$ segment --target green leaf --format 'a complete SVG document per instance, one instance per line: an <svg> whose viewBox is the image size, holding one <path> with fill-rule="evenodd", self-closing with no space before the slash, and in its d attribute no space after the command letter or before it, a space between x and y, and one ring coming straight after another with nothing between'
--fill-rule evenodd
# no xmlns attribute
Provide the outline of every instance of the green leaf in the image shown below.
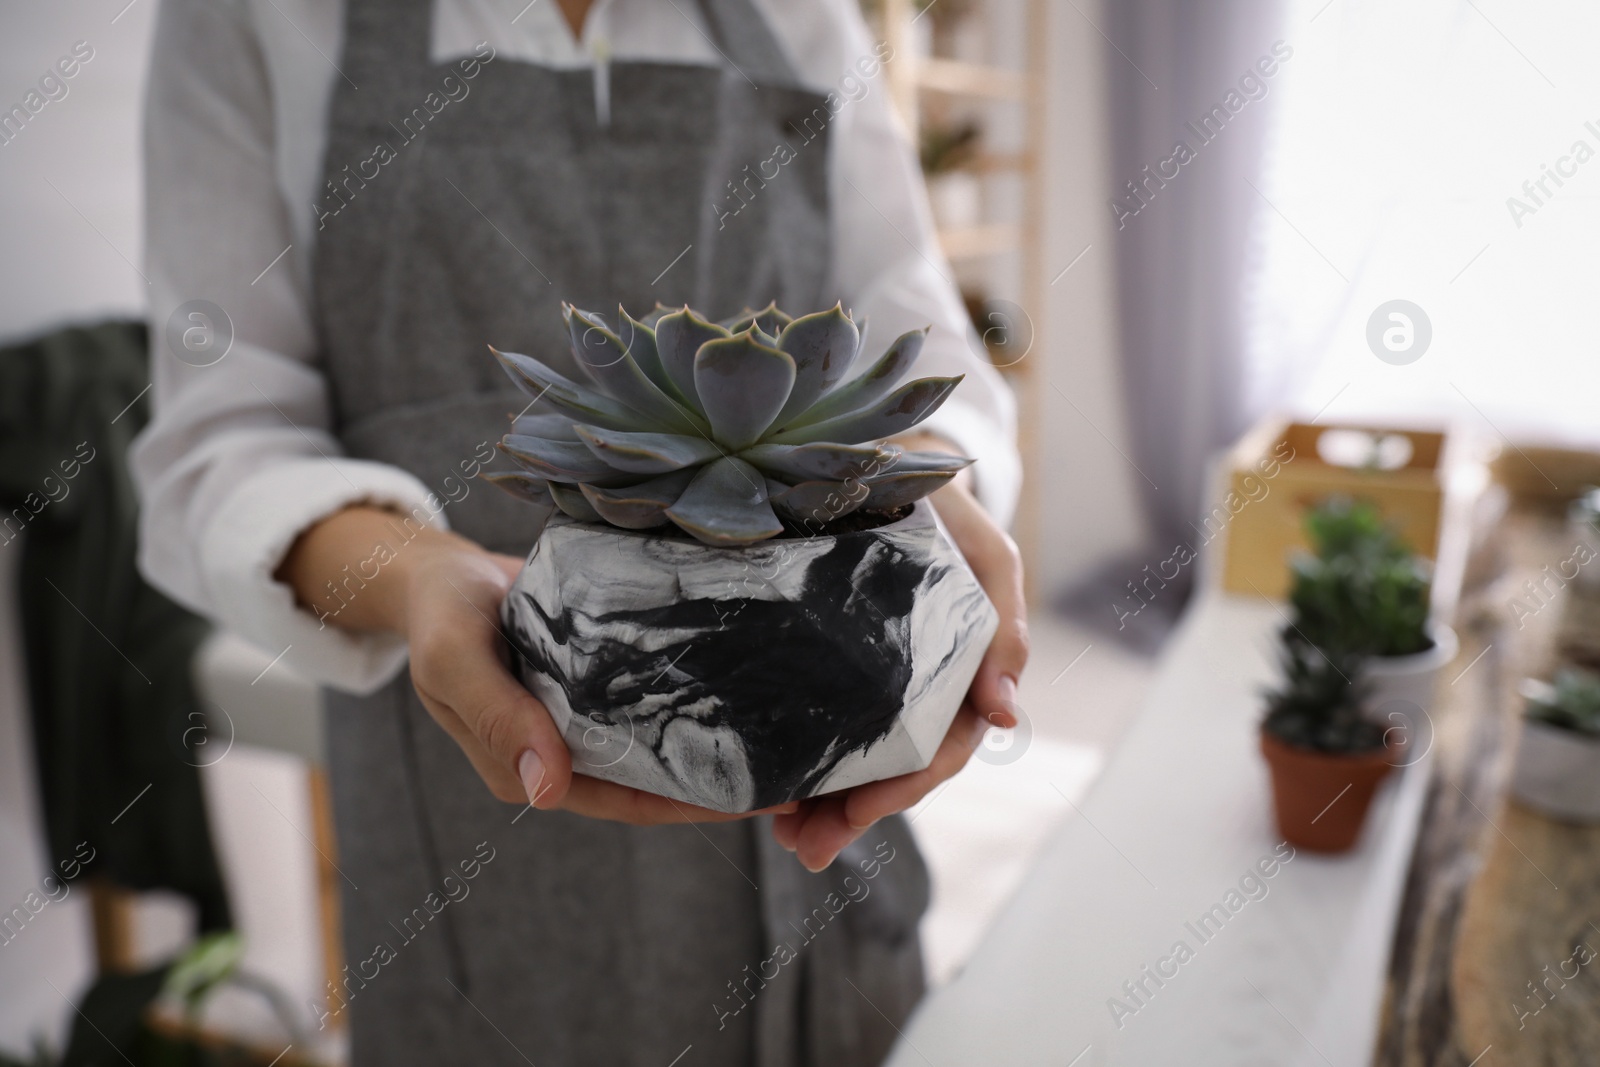
<svg viewBox="0 0 1600 1067"><path fill-rule="evenodd" d="M630 409L640 412L642 417L633 429L657 429L683 433L704 432L707 428L699 418L669 397L649 379L632 356L627 346L597 315L566 305L564 310L574 357L585 374L606 393ZM652 344L651 355L656 355Z"/></svg>
<svg viewBox="0 0 1600 1067"><path fill-rule="evenodd" d="M770 443L798 444L816 441L851 443L886 438L905 432L931 414L944 402L962 379L958 378L926 378L909 383L867 407L806 426L786 429L767 438Z"/></svg>
<svg viewBox="0 0 1600 1067"><path fill-rule="evenodd" d="M603 523L604 519L583 494L580 487L552 482L550 488L556 507L562 512L573 519L584 522Z"/></svg>
<svg viewBox="0 0 1600 1067"><path fill-rule="evenodd" d="M845 445L820 442L802 445L759 444L738 453L739 457L766 473L782 478L791 483L814 480L839 481L853 478L859 480L886 473L893 469L902 452L894 446L881 444Z"/></svg>
<svg viewBox="0 0 1600 1067"><path fill-rule="evenodd" d="M791 357L780 351L760 344L747 334L705 343L695 357L695 390L711 424L712 436L729 451L738 451L757 442L783 407L795 380L795 364Z"/></svg>
<svg viewBox="0 0 1600 1067"><path fill-rule="evenodd" d="M738 315L721 323L731 333L737 334L754 326L770 338L776 338L787 325L793 321L792 317L776 307L775 300L759 311L747 307Z"/></svg>
<svg viewBox="0 0 1600 1067"><path fill-rule="evenodd" d="M613 525L628 529L646 529L668 524L665 510L676 502L694 477L694 470L679 470L633 486L610 489L585 484L580 487L586 500L603 519Z"/></svg>
<svg viewBox="0 0 1600 1067"><path fill-rule="evenodd" d="M934 451L904 451L887 462L885 473L906 473L936 471L945 472L958 472L974 463L975 459Z"/></svg>
<svg viewBox="0 0 1600 1067"><path fill-rule="evenodd" d="M547 480L535 476L521 471L497 471L495 472L480 472L479 477L491 483L511 495L526 502L550 506L553 502Z"/></svg>
<svg viewBox="0 0 1600 1067"><path fill-rule="evenodd" d="M535 476L553 482L575 483L584 481L609 482L626 481L626 476L600 458L583 442L552 441L519 435L507 435L497 445L498 449Z"/></svg>
<svg viewBox="0 0 1600 1067"><path fill-rule="evenodd" d="M617 333L641 370L652 383L673 401L687 408L695 409L687 397L680 396L676 385L666 373L661 363L653 326L634 318L619 305L619 320L621 324Z"/></svg>
<svg viewBox="0 0 1600 1067"><path fill-rule="evenodd" d="M692 466L698 466L722 455L722 451L714 442L703 437L658 433L629 433L579 425L575 431L585 445L611 468L638 474L660 474Z"/></svg>
<svg viewBox="0 0 1600 1067"><path fill-rule="evenodd" d="M768 502L765 479L755 468L733 457L725 457L702 468L676 503L665 511L669 519L703 543L720 546L745 545L777 535L783 528Z"/></svg>
<svg viewBox="0 0 1600 1067"><path fill-rule="evenodd" d="M891 510L916 501L935 491L955 477L955 471L922 471L924 472L895 473L868 480L868 493L862 507L869 510Z"/></svg>
<svg viewBox="0 0 1600 1067"><path fill-rule="evenodd" d="M612 398L574 383L534 358L516 353L503 353L490 346L490 350L515 384L537 402L582 422L616 429L637 430L641 428L642 416Z"/></svg>
<svg viewBox="0 0 1600 1067"><path fill-rule="evenodd" d="M814 530L863 506L870 492L859 482L847 484L842 482L815 480L782 487L777 493L772 491L773 483L769 483L769 499L778 512Z"/></svg>
<svg viewBox="0 0 1600 1067"><path fill-rule="evenodd" d="M803 413L823 394L844 378L856 357L861 336L855 324L844 312L840 304L834 308L795 319L783 329L775 345L794 359L796 367L796 381L789 398L776 420L779 426Z"/></svg>
<svg viewBox="0 0 1600 1067"><path fill-rule="evenodd" d="M694 381L694 359L700 347L709 341L732 336L723 326L708 322L686 307L679 311L663 315L656 323L656 336L658 352L664 372L676 386L679 394L689 399L694 410L704 415L704 409L699 400Z"/></svg>
<svg viewBox="0 0 1600 1067"><path fill-rule="evenodd" d="M928 332L925 328L901 335L879 359L862 374L842 384L806 409L786 412L780 422L784 430L796 429L866 407L889 392L911 368L919 357Z"/></svg>
<svg viewBox="0 0 1600 1067"><path fill-rule="evenodd" d="M572 417L559 413L542 413L538 414L524 414L513 419L510 433L516 435L529 436L558 441L578 441Z"/></svg>

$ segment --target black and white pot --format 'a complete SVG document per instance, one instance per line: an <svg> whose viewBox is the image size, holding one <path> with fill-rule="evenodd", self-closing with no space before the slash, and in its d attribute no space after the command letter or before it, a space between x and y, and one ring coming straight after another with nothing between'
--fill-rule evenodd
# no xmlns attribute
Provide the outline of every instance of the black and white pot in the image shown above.
<svg viewBox="0 0 1600 1067"><path fill-rule="evenodd" d="M1453 629L1443 624L1431 623L1428 632L1432 645L1427 649L1417 653L1399 656L1377 656L1368 658L1363 665L1371 685L1370 706L1381 715L1387 710L1402 707L1431 711L1436 677L1441 670L1454 660L1459 650L1459 642Z"/></svg>
<svg viewBox="0 0 1600 1067"><path fill-rule="evenodd" d="M502 606L518 675L562 728L577 772L725 812L748 811L926 768L950 725L998 623L997 613L924 500L905 518L876 529L829 536L778 538L741 548L712 547L690 539L574 521L559 515L549 521Z"/></svg>
<svg viewBox="0 0 1600 1067"><path fill-rule="evenodd" d="M1513 793L1523 803L1550 816L1571 822L1600 822L1600 738L1589 737L1542 721L1524 718L1512 784Z"/></svg>

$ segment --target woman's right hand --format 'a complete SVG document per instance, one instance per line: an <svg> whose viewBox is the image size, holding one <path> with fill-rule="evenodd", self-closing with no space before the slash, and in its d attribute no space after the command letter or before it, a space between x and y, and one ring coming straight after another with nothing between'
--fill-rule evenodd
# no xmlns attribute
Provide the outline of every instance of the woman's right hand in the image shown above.
<svg viewBox="0 0 1600 1067"><path fill-rule="evenodd" d="M503 801L639 825L736 820L750 816L722 813L574 773L565 740L546 709L508 672L503 658L507 647L499 622L499 607L523 561L488 551L458 535L426 528L404 543L396 535L400 520L391 512L366 506L344 509L310 528L298 539L276 574L294 589L300 602L317 612L339 610L326 621L356 631L390 631L404 636L409 644L411 681L428 712L461 748L494 796ZM344 603L321 606L324 586L355 561L374 559L377 544L390 546L378 574ZM765 813L794 811L793 802Z"/></svg>

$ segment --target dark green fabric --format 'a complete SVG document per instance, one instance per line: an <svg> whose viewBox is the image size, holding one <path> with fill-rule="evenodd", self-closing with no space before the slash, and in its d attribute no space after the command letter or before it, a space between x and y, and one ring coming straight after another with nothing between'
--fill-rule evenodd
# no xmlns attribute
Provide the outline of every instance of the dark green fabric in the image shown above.
<svg viewBox="0 0 1600 1067"><path fill-rule="evenodd" d="M133 322L62 330L35 342L0 350L0 552L21 552L19 596L38 773L53 870L86 843L95 856L87 869L132 889L170 888L197 902L202 931L230 926L229 909L211 843L195 759L185 746L185 731L204 722L191 674L194 653L208 631L208 625L145 584L135 565L137 501L127 466L128 446L149 415L146 328Z"/></svg>

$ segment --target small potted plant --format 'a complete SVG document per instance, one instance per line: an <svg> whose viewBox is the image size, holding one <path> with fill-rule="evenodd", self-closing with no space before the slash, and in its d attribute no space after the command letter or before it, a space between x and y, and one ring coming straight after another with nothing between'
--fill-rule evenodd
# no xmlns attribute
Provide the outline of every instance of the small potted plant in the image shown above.
<svg viewBox="0 0 1600 1067"><path fill-rule="evenodd" d="M1323 653L1286 628L1281 643L1283 678L1280 688L1267 692L1267 711L1260 728L1260 746L1269 768L1277 823L1281 835L1293 845L1331 854L1349 849L1358 838L1376 788L1397 762L1398 739L1368 715L1359 657Z"/></svg>
<svg viewBox="0 0 1600 1067"><path fill-rule="evenodd" d="M1388 527L1372 505L1334 496L1307 512L1306 529L1314 551L1294 558L1290 596L1294 629L1301 638L1326 651L1364 657L1363 672L1371 681L1371 707L1381 716L1395 701L1423 711L1430 707L1435 676L1454 657L1459 647L1453 629L1429 620L1431 583L1425 563Z"/></svg>
<svg viewBox="0 0 1600 1067"><path fill-rule="evenodd" d="M1553 684L1533 679L1523 682L1522 691L1527 701L1512 785L1514 795L1525 804L1555 818L1575 822L1600 822L1600 675L1571 667L1557 671Z"/></svg>
<svg viewBox="0 0 1600 1067"><path fill-rule="evenodd" d="M1600 591L1600 566L1582 566L1600 555L1600 487L1591 486L1572 502L1568 510L1568 530L1576 543L1575 548L1582 548L1582 552L1574 552L1575 562L1579 563L1575 580L1576 585L1591 596Z"/></svg>
<svg viewBox="0 0 1600 1067"><path fill-rule="evenodd" d="M588 384L577 384L529 356L496 352L507 373L535 402L499 445L520 469L489 476L504 489L558 511L545 526L501 609L520 677L561 726L579 772L723 811L749 811L927 767L957 710L999 621L996 612L924 498L972 461L944 454L907 452L885 442L929 416L960 382L956 377L902 381L919 354L926 331L909 332L852 378L862 337L841 307L794 319L771 306L722 323L710 322L687 308L634 319L622 310L614 326L589 312L565 308L573 355Z"/></svg>

